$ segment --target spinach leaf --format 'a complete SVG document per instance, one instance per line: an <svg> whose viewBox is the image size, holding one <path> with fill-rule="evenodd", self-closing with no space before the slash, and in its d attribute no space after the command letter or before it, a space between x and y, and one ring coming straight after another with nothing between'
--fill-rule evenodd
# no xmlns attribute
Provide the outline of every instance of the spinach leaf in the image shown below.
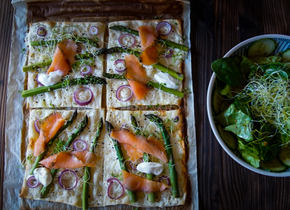
<svg viewBox="0 0 290 210"><path fill-rule="evenodd" d="M248 58L244 56L242 56L241 69L242 72L247 75L251 72L255 72L256 71L258 66L255 62Z"/></svg>
<svg viewBox="0 0 290 210"><path fill-rule="evenodd" d="M253 123L251 117L247 115L242 111L237 108L233 102L226 111L220 114L216 117L217 122L224 127L225 130L230 131L234 133L239 137L249 141L253 140L253 130L252 132Z"/></svg>
<svg viewBox="0 0 290 210"><path fill-rule="evenodd" d="M243 141L245 140L239 139L238 140L238 150L242 156L245 160L247 162L253 166L257 168L261 165L260 164L259 150L255 144L250 143Z"/></svg>
<svg viewBox="0 0 290 210"><path fill-rule="evenodd" d="M213 62L211 66L213 71L214 71L219 79L225 83L233 87L239 87L243 85L245 80L245 76L241 70L240 63L240 58L238 57L231 57L227 58L222 58L217 60Z"/></svg>

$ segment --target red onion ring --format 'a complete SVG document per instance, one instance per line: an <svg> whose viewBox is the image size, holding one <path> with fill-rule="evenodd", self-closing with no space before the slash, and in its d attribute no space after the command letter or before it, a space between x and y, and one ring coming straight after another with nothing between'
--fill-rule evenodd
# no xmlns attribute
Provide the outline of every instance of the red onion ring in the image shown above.
<svg viewBox="0 0 290 210"><path fill-rule="evenodd" d="M92 101L93 97L93 93L89 88L85 87L77 89L74 93L74 100L78 105L83 106L87 105ZM90 92L90 97L89 99L84 101L79 99L79 96L82 91L84 91L87 90Z"/></svg>
<svg viewBox="0 0 290 210"><path fill-rule="evenodd" d="M165 54L164 52L164 57L167 58L169 58L173 56L173 49L166 49Z"/></svg>
<svg viewBox="0 0 290 210"><path fill-rule="evenodd" d="M167 184L170 186L171 186L171 182L169 177L167 176L161 176L160 178L159 176L158 182L162 182L162 180L165 180L163 179L167 180Z"/></svg>
<svg viewBox="0 0 290 210"><path fill-rule="evenodd" d="M170 23L166 21L162 21L158 23L156 27L156 29L159 33L159 34L164 36L169 34L170 32L171 34L172 28L172 27Z"/></svg>
<svg viewBox="0 0 290 210"><path fill-rule="evenodd" d="M31 175L33 176L31 176L27 179L27 183L26 181L28 187L31 188L35 188L40 184L39 181L34 177L36 176Z"/></svg>
<svg viewBox="0 0 290 210"><path fill-rule="evenodd" d="M88 65L84 66L83 66L80 71L81 72L81 76L82 74L83 76L92 74L92 67Z"/></svg>
<svg viewBox="0 0 290 210"><path fill-rule="evenodd" d="M116 94L116 96L118 100L122 102L126 102L126 101L130 100L133 95L133 92L130 86L128 85L122 85L117 89ZM131 92L130 96L128 98L122 99L121 100L120 93L124 88L128 88Z"/></svg>
<svg viewBox="0 0 290 210"><path fill-rule="evenodd" d="M62 171L58 179L59 185L66 190L70 190L76 187L76 186L78 182L77 176L75 172L71 170L67 169L63 171ZM71 173L75 176L76 180L74 185L72 187L66 188L62 183L63 175L67 173Z"/></svg>
<svg viewBox="0 0 290 210"><path fill-rule="evenodd" d="M43 27L39 27L37 30L37 34L38 36L42 36L42 37L46 36L47 32L45 28Z"/></svg>
<svg viewBox="0 0 290 210"><path fill-rule="evenodd" d="M87 148L88 146L86 141L85 143L85 141L81 139L78 139L74 141L73 144L73 149L76 151L85 151Z"/></svg>
<svg viewBox="0 0 290 210"><path fill-rule="evenodd" d="M107 194L110 199L114 199L114 200L118 199L124 195L125 189L124 191L124 186L122 184L118 179L113 177L114 178L110 178L106 181L110 184L109 185L107 189ZM120 195L116 197L112 197L110 194L110 190L112 185L115 180L121 187L122 188L122 192L121 195Z"/></svg>
<svg viewBox="0 0 290 210"><path fill-rule="evenodd" d="M97 35L99 30L98 29L96 26L91 26L90 29L90 34L93 35Z"/></svg>
<svg viewBox="0 0 290 210"><path fill-rule="evenodd" d="M176 116L173 120L174 122L178 122L179 120L179 116Z"/></svg>
<svg viewBox="0 0 290 210"><path fill-rule="evenodd" d="M37 119L36 121L35 119L34 125L35 131L38 133L40 133L39 123L39 119Z"/></svg>
<svg viewBox="0 0 290 210"><path fill-rule="evenodd" d="M131 48L131 47L135 46L136 42L136 39L130 34L122 34L118 39L119 44L123 47ZM131 37L129 38L133 39L133 43L132 44L127 46L122 44L123 42L122 43L123 38L125 38L126 37Z"/></svg>
<svg viewBox="0 0 290 210"><path fill-rule="evenodd" d="M117 61L116 59L114 63L115 67L115 70L120 73L124 72L126 69L125 60L123 59L117 59ZM119 67L118 69L118 65L119 63L123 63L124 64L124 68L120 69Z"/></svg>
<svg viewBox="0 0 290 210"><path fill-rule="evenodd" d="M38 74L36 77L36 82L39 84L37 85L44 86L38 79Z"/></svg>

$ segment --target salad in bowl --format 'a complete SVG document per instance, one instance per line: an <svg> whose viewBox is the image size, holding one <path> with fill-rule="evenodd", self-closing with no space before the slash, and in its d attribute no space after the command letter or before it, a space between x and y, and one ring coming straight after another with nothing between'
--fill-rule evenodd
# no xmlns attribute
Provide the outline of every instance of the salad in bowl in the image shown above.
<svg viewBox="0 0 290 210"><path fill-rule="evenodd" d="M255 37L247 40L239 44L229 51L224 57L214 61L211 66L214 73L210 81L207 96L207 108L209 120L213 131L220 144L223 148L232 158L245 167L260 174L271 176L281 177L290 176L290 36L270 34Z"/></svg>

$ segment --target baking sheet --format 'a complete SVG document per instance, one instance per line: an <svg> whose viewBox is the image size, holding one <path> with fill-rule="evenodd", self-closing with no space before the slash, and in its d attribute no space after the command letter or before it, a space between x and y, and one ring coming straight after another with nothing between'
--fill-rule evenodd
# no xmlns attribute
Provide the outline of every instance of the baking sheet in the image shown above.
<svg viewBox="0 0 290 210"><path fill-rule="evenodd" d="M186 38L186 45L191 48L190 37L190 8L189 1L185 1L182 14L176 5L181 1L153 0L144 1L139 0L121 1L56 1L52 3L49 1L38 2L26 0L11 0L14 7L14 16L10 60L7 93L7 102L5 140L5 161L3 189L3 209L19 209L20 205L24 209L79 209L68 205L43 201L37 201L19 198L19 194L23 180L24 168L22 165L21 150L21 137L22 125L24 120L23 107L23 100L18 90L22 90L24 82L25 74L21 71L26 59L25 54L21 52L25 47L24 38L27 32L27 23L46 20L53 21L100 21L107 22L116 20L145 19L152 19L157 17L168 18L182 18L184 21L184 34ZM184 86L193 94L187 94L183 104L187 127L188 164L187 162L188 176L190 185L186 205L178 207L174 207L171 209L198 209L198 193L195 126L193 87L192 83L191 62L191 51L189 51L184 67L185 81ZM118 206L104 207L98 209L132 209L132 207ZM136 12L136 6L140 12ZM79 9L81 7L86 9Z"/></svg>

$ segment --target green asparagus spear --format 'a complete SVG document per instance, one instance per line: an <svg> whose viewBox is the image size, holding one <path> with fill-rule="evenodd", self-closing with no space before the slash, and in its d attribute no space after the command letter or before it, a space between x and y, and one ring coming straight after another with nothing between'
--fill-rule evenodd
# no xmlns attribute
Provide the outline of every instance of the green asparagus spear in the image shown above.
<svg viewBox="0 0 290 210"><path fill-rule="evenodd" d="M63 151L65 151L73 142L78 135L80 135L87 125L88 123L88 119L87 114L85 117L78 126L77 128L69 138L64 146ZM48 195L49 191L53 184L53 182L51 182L48 186L44 187L42 187L40 194L40 198L44 198ZM58 169L51 169L52 180L54 180L55 177L58 171Z"/></svg>
<svg viewBox="0 0 290 210"><path fill-rule="evenodd" d="M59 134L69 126L70 126L75 119L77 115L77 110L75 110L70 118L57 132L50 140L44 152L37 156L37 157L31 170L30 175L33 175L34 170L38 167L39 162L44 158L49 148L57 137L58 137Z"/></svg>
<svg viewBox="0 0 290 210"><path fill-rule="evenodd" d="M83 210L87 210L89 205L88 204L88 191L89 185L88 183L90 175L90 167L87 167L86 165L83 180L84 180L83 187L82 204ZM101 117L97 125L97 128L96 135L92 144L91 143L90 152L94 153L95 149L96 146L99 138L100 137L103 126L103 120Z"/></svg>
<svg viewBox="0 0 290 210"><path fill-rule="evenodd" d="M174 89L165 87L164 85L154 82L150 81L148 83L149 87L150 86L161 90L177 96L182 98L184 97L184 93Z"/></svg>
<svg viewBox="0 0 290 210"><path fill-rule="evenodd" d="M164 39L160 38L158 38L158 41L161 43L165 44L166 46L175 48L179 49L183 51L188 51L188 47L171 41L169 40ZM127 27L119 25L115 25L117 26L112 26L108 29L111 29L125 32L130 33L134 35L139 36L139 32L137 30L133 30Z"/></svg>
<svg viewBox="0 0 290 210"><path fill-rule="evenodd" d="M95 41L89 38L85 37L72 37L71 39L76 42L83 43L87 43L93 46L98 47L99 47L98 43ZM31 41L30 44L32 46L42 46L51 45L55 45L59 42L61 42L61 40L49 40L45 41L44 40L40 41Z"/></svg>
<svg viewBox="0 0 290 210"><path fill-rule="evenodd" d="M128 172L127 166L125 164L125 159L124 159L120 145L117 140L114 139L110 137L110 138L112 141L113 142L117 157L118 157L119 163L121 170L127 171ZM106 121L105 124L106 130L109 135L109 137L111 133L114 128L110 122ZM137 201L137 198L135 193L127 190L127 192L130 197L130 201L133 203Z"/></svg>
<svg viewBox="0 0 290 210"><path fill-rule="evenodd" d="M177 198L181 195L179 195L178 184L177 173L175 167L173 153L171 146L170 140L170 136L167 131L163 123L162 119L157 116L153 114L145 114L145 117L149 119L150 121L155 123L156 125L160 130L163 136L164 140L165 149L167 154L167 157L169 161L168 163L170 176L171 186L173 196Z"/></svg>
<svg viewBox="0 0 290 210"><path fill-rule="evenodd" d="M163 84L156 83L156 82L149 81L147 84L147 85L161 90L177 96L182 98L184 97L184 93L174 89L165 87ZM123 75L115 74L104 73L103 75L105 78L112 79L125 79L127 78Z"/></svg>
<svg viewBox="0 0 290 210"><path fill-rule="evenodd" d="M87 77L68 80L64 80L63 82L57 83L53 85L47 86L43 86L32 89L21 91L22 97L27 97L43 93L58 89L76 85L98 84L106 84L106 83L105 79L99 77L91 76L85 76Z"/></svg>
<svg viewBox="0 0 290 210"><path fill-rule="evenodd" d="M28 65L23 67L23 72L26 72L35 70L39 68L43 68L50 65L52 62L52 60L46 60L48 61L40 62Z"/></svg>
<svg viewBox="0 0 290 210"><path fill-rule="evenodd" d="M103 75L105 78L112 79L122 79L126 80L126 77L124 75L116 74L103 73Z"/></svg>
<svg viewBox="0 0 290 210"><path fill-rule="evenodd" d="M134 129L135 134L138 135L142 135L142 133L140 127L139 127L136 119L131 113L130 117L131 119L131 123ZM151 202L155 202L155 197L154 192L150 192L152 193L148 193L148 200ZM150 162L149 154L145 153L143 155L143 160L146 162ZM153 180L153 174L146 174L146 178L149 180Z"/></svg>

